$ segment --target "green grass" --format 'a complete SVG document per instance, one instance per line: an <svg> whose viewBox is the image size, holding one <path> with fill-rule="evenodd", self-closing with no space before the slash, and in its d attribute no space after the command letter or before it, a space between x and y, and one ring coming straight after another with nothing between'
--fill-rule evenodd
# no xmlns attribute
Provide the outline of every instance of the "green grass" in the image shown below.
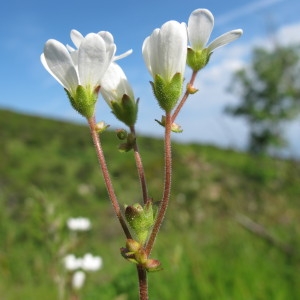
<svg viewBox="0 0 300 300"><path fill-rule="evenodd" d="M252 157L244 153L199 144L173 144L174 170L172 195L168 212L152 256L162 262L164 270L149 275L150 299L254 300L288 300L300 299L299 245L300 227L300 162L263 157ZM77 256L89 252L102 256L104 263L103 270L88 275L87 283L82 291L82 299L88 300L101 299L137 299L136 275L134 266L123 259L118 250L126 243L110 205L99 169L89 133L86 126L22 115L0 109L0 299L6 300L29 299L57 300L57 288L53 281L54 275L59 269L62 253L74 252ZM104 149L117 194L122 204L132 204L140 200L140 191L132 153L118 153L117 148L119 142L113 132L107 131L102 136ZM138 141L142 156L150 193L155 201L160 201L163 184L163 173L162 140L139 136ZM82 234L81 243L74 248L62 249L71 240L65 224L66 218L84 215L92 220L92 231ZM238 223L236 217L243 215L264 227L267 233L272 236L271 242L246 229ZM288 245L292 251L286 253L277 245Z"/></svg>

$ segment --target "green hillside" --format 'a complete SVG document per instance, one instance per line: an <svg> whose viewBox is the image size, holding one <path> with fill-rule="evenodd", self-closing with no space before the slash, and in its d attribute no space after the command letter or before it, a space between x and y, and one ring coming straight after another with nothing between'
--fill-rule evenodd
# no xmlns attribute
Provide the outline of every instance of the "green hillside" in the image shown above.
<svg viewBox="0 0 300 300"><path fill-rule="evenodd" d="M172 195L168 212L152 256L162 262L164 270L149 275L150 299L165 300L171 299L236 300L300 300L300 162L263 157L252 157L247 154L203 145L173 143L174 168ZM34 299L52 300L58 299L57 276L62 273L61 259L67 252L80 256L87 252L102 256L104 265L100 271L89 274L80 298L85 300L108 299L125 300L137 299L137 292L135 268L121 257L119 249L124 246L125 240L112 211L98 165L87 126L19 114L0 109L0 300ZM123 204L133 204L141 199L133 153L119 153L117 149L119 142L113 131L106 131L101 138L117 195ZM145 168L150 194L156 202L161 198L163 172L162 141L154 138L139 137L138 142ZM88 217L93 225L91 231L80 234L77 244L71 244L71 237L66 227L66 219L78 216Z"/></svg>

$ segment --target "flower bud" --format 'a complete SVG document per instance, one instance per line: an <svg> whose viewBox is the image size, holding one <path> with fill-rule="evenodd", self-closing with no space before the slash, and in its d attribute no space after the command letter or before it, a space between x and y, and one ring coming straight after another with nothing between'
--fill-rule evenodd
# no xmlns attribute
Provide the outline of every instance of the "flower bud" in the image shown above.
<svg viewBox="0 0 300 300"><path fill-rule="evenodd" d="M172 123L171 127L171 131L177 133L181 133L183 131L180 125L176 124L177 123ZM159 121L156 119L154 120L162 126L165 127L165 120L166 120L165 116L162 116L161 121Z"/></svg>
<svg viewBox="0 0 300 300"><path fill-rule="evenodd" d="M154 219L152 205L151 201L148 201L144 208L139 204L138 203L131 206L126 206L125 209L125 216L127 221L130 226L134 231L137 237L139 242L142 244L144 244L148 236L149 231L152 226L154 222Z"/></svg>
<svg viewBox="0 0 300 300"><path fill-rule="evenodd" d="M160 261L155 259L147 259L146 263L144 263L144 266L148 272L153 272L162 270Z"/></svg>
<svg viewBox="0 0 300 300"><path fill-rule="evenodd" d="M125 140L127 138L128 134L126 130L124 129L117 129L116 131L117 137L121 140Z"/></svg>
<svg viewBox="0 0 300 300"><path fill-rule="evenodd" d="M107 124L103 121L99 122L98 122L95 127L96 132L101 133L105 131L110 125Z"/></svg>

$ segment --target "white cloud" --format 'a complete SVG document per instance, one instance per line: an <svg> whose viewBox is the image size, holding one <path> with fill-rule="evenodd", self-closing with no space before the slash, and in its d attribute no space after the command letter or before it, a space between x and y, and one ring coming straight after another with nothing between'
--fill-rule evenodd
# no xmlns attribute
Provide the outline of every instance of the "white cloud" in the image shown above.
<svg viewBox="0 0 300 300"><path fill-rule="evenodd" d="M284 1L285 0L262 0L264 1L258 0L260 1L251 2L251 3L240 7L234 10L229 13L227 13L218 17L217 22L218 25L222 25L229 22L235 20L233 19L239 18L246 15L252 14L256 12L266 8L274 5L277 3Z"/></svg>

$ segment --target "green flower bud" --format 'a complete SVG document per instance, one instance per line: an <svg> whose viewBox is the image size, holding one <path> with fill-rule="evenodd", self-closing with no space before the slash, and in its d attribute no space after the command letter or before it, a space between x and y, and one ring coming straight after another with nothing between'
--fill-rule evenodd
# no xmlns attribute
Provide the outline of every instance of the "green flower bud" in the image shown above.
<svg viewBox="0 0 300 300"><path fill-rule="evenodd" d="M121 140L125 140L127 138L128 134L126 130L124 129L117 129L116 131L117 137Z"/></svg>
<svg viewBox="0 0 300 300"><path fill-rule="evenodd" d="M128 126L131 126L135 124L137 119L138 106L138 102L133 99L132 99L127 95L125 93L120 101L111 101L111 106L113 114L115 115L117 119L118 119L124 123Z"/></svg>
<svg viewBox="0 0 300 300"><path fill-rule="evenodd" d="M134 231L137 237L138 241L142 244L146 242L149 232L149 231L153 225L154 221L154 216L151 201L148 201L144 208L139 204L138 203L131 206L126 206L125 209L125 216L127 221L130 226Z"/></svg>

